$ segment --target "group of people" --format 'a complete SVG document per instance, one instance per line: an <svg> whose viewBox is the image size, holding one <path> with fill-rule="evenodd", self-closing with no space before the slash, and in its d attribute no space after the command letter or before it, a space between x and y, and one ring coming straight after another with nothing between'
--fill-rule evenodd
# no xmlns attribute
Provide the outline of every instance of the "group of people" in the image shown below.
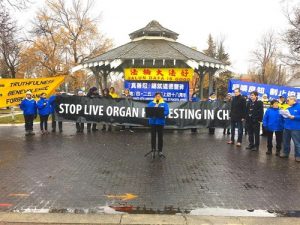
<svg viewBox="0 0 300 225"><path fill-rule="evenodd" d="M52 131L55 132L56 130L56 124L58 123L60 133L61 131L62 133L62 122L58 122L56 120L54 111L56 104L55 100L57 95L60 95L60 92L58 91L48 99L46 93L44 93L40 94L40 99L37 101L34 100L31 92L27 90L26 95L26 96L22 101L20 105L20 108L23 112L25 123L25 135L36 135L33 131L33 123L34 121L37 117L38 114L40 118L40 129L42 134L48 134L48 119L51 114L52 116Z"/></svg>
<svg viewBox="0 0 300 225"><path fill-rule="evenodd" d="M40 94L40 98L37 102L33 99L33 95L30 91L26 92L26 97L21 101L20 108L23 112L25 123L25 135L36 135L33 131L33 123L39 114L40 122L40 129L42 134L48 134L48 120L51 115L52 119L52 132L56 132L56 128L58 123L59 132L63 132L62 122L57 120L55 117L56 97L62 94L58 88L55 94L48 99L46 93ZM116 92L114 87L113 87L103 89L101 97L106 98L121 98ZM87 97L92 98L100 97L99 90L95 87L91 87L86 95ZM87 123L87 132L97 131L97 123ZM82 133L84 130L84 123L80 121L76 123L76 129L78 133ZM124 98L131 98L130 91L127 89L125 89L121 97ZM108 126L104 124L101 130L105 131L108 127L109 132L112 128L110 123ZM79 96L85 96L85 93L83 91L79 90L77 94ZM125 126L121 126L121 131L125 131ZM129 127L129 131L133 133L132 127Z"/></svg>
<svg viewBox="0 0 300 225"><path fill-rule="evenodd" d="M245 149L258 152L260 144L260 137L261 123L268 139L267 142L267 150L266 154L271 155L273 147L273 137L275 132L276 142L276 155L285 158L289 157L291 145L291 140L293 140L295 148L295 160L300 163L300 105L297 101L296 96L290 96L285 100L284 96L280 96L278 100L275 99L271 101L265 113L264 112L264 101L258 99L258 93L255 91L251 92L249 101L242 96L239 88L234 89L234 96L231 101L231 108L230 112L231 124L231 139L226 143L234 145L235 143L235 130L238 129L238 135L236 145L237 147L241 147L242 142L244 123L248 134L249 145ZM283 142L283 151L281 151L282 147Z"/></svg>
<svg viewBox="0 0 300 225"><path fill-rule="evenodd" d="M52 116L52 132L56 132L56 123L58 122L59 127L59 131L62 132L62 122L56 120L55 116L56 100L55 102L57 96L61 95L60 89L57 89L55 94L48 99L46 93L42 93L39 100L36 102L33 98L32 94L29 90L26 94L26 98L21 101L20 108L23 112L24 117L25 121L25 135L36 135L33 131L33 122L37 117L38 114L40 118L40 129L42 134L48 134L48 119L51 114ZM153 152L158 151L159 156L162 157L163 141L163 131L165 123L166 118L169 113L169 109L168 105L164 100L161 93L156 93L153 101L148 104L148 107L157 107L164 108L164 118L149 118L149 124L151 128L151 146ZM115 91L114 86L109 89L103 89L101 97L110 99L115 98L121 98ZM86 96L90 98L95 98L100 97L99 90L95 87L91 87ZM98 131L96 123L87 123L87 132ZM84 130L84 123L80 121L76 121L76 128L78 133L82 133ZM125 89L121 97L124 98L131 99L131 97L129 89ZM85 96L84 91L78 91L77 96ZM102 131L106 130L106 124L103 124ZM123 131L125 130L125 126L122 126L120 130ZM111 131L111 124L108 125L108 130ZM130 126L129 128L129 132L134 132Z"/></svg>
<svg viewBox="0 0 300 225"><path fill-rule="evenodd" d="M300 163L300 105L297 101L296 96L289 96L286 100L283 95L277 100L273 100L267 104L270 105L264 113L264 99L259 100L257 91L251 92L250 97L246 98L242 96L239 88L235 88L233 98L229 93L224 101L230 104L230 128L224 128L224 133L231 134L231 138L227 143L241 147L244 127L247 132L249 144L245 149L258 152L260 144L260 139L261 123L267 138L267 150L266 154L271 155L273 148L273 139L274 133L276 138L276 155L285 158L289 158L291 143L291 139L294 143L295 149L295 160ZM24 114L26 135L34 135L33 128L33 121L39 114L40 120L40 129L42 134L48 134L48 127L47 125L49 116L52 115L52 132L55 132L57 123L58 123L59 131L62 132L62 121L58 122L55 117L56 97L62 93L59 90L47 100L45 92L40 95L40 99L36 102L32 97L32 92L26 92L26 98L21 102L20 107ZM158 151L162 153L163 141L163 130L165 123L165 119L169 113L169 109L168 104L164 102L163 98L161 93L156 93L154 100L149 103L147 107L164 107L165 118L150 118L149 123L151 130L152 149L156 149L156 137L158 137ZM109 89L103 89L101 98L120 98L113 86ZM99 90L95 87L91 87L86 96L90 98L95 98L100 97ZM78 134L84 131L84 121L77 121L76 127ZM87 123L87 132L97 131L97 123ZM132 98L128 89L125 89L121 98ZM103 124L102 131L106 130L111 131L112 127L111 124ZM217 98L215 93L212 93L208 101L213 103ZM216 131L213 126L208 128L211 135ZM84 92L79 91L77 96L85 96ZM235 143L235 134L238 129L237 141ZM124 132L125 128L123 125L120 130ZM129 131L133 132L132 127L129 127ZM283 143L283 152L281 150Z"/></svg>

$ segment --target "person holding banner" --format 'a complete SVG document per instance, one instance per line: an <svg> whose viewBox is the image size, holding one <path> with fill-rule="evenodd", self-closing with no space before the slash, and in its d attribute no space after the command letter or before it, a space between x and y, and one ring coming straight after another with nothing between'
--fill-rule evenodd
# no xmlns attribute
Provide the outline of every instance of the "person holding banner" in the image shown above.
<svg viewBox="0 0 300 225"><path fill-rule="evenodd" d="M239 147L241 147L243 132L243 121L245 120L246 116L246 101L244 97L242 96L239 88L236 88L234 91L234 95L235 95L232 100L231 105L230 115L231 119L231 140L226 143L229 144L234 144L235 138L235 132L236 126L238 129L238 137L236 146Z"/></svg>
<svg viewBox="0 0 300 225"><path fill-rule="evenodd" d="M119 98L119 95L115 92L115 88L114 87L110 87L109 91L109 95L113 98Z"/></svg>
<svg viewBox="0 0 300 225"><path fill-rule="evenodd" d="M84 124L82 121L81 123L81 118L79 118L80 121L77 121L76 124L76 132L79 133L83 133L84 131ZM83 95L84 97L84 92L81 90L79 90L77 94L77 95L82 97Z"/></svg>
<svg viewBox="0 0 300 225"><path fill-rule="evenodd" d="M98 92L98 91L97 87L94 87L90 88L87 94L87 97L92 98L99 98L100 96ZM89 132L90 134L91 130L94 132L98 130L97 127L97 123L92 123L94 124L88 123L87 124L87 132ZM92 130L91 128L92 125Z"/></svg>
<svg viewBox="0 0 300 225"><path fill-rule="evenodd" d="M248 131L249 145L249 146L245 148L248 150L257 151L259 150L260 138L260 124L262 121L264 113L264 109L263 102L259 100L258 99L258 94L256 91L252 91L250 95L250 100L247 104L246 111L246 126Z"/></svg>
<svg viewBox="0 0 300 225"><path fill-rule="evenodd" d="M165 118L149 118L149 124L151 127L151 143L152 151L155 152L156 148L156 137L158 137L158 153L160 157L164 155L162 154L163 146L163 131L165 123ZM162 94L158 92L156 94L155 92L155 97L153 101L151 101L148 105L148 107L160 107L164 108L164 116L167 117L169 114L169 107L167 103L163 101Z"/></svg>
<svg viewBox="0 0 300 225"><path fill-rule="evenodd" d="M132 96L130 95L130 91L127 87L127 89L125 89L123 95L122 93L122 98L125 99L132 100ZM125 127L126 129L125 125L122 125L120 131L125 131ZM132 130L132 126L129 126L129 132L134 133L133 128Z"/></svg>
<svg viewBox="0 0 300 225"><path fill-rule="evenodd" d="M48 134L48 120L50 113L51 115L52 110L49 102L47 98L46 97L46 93L42 93L40 96L40 100L37 103L38 112L40 117L40 129L42 134Z"/></svg>
<svg viewBox="0 0 300 225"><path fill-rule="evenodd" d="M107 99L112 99L112 97L109 92L109 89L108 88L104 88L102 92L102 96L100 97ZM104 122L102 129L100 130L105 131L106 131L107 124L105 123ZM112 131L112 126L110 122L108 125L108 131Z"/></svg>
<svg viewBox="0 0 300 225"><path fill-rule="evenodd" d="M49 100L49 104L51 105L52 112L51 110L52 124L52 132L56 132L56 122L58 123L59 131L60 132L64 131L63 130L62 125L62 121L56 121L55 108L56 110L56 100L57 96L60 96L61 94L60 89L56 89L56 93L54 95L50 96Z"/></svg>
<svg viewBox="0 0 300 225"><path fill-rule="evenodd" d="M216 96L215 92L212 92L209 96L208 102L212 104L211 105L213 108L214 106L217 102L217 94ZM209 125L208 124L209 134L211 134L211 135L215 134L215 132L214 121L211 121Z"/></svg>
<svg viewBox="0 0 300 225"><path fill-rule="evenodd" d="M33 131L33 122L37 115L37 106L36 102L32 97L32 93L29 91L27 91L26 94L26 98L22 100L21 105L20 103L20 108L23 112L25 123L25 134L26 136L31 135L35 135L35 133Z"/></svg>

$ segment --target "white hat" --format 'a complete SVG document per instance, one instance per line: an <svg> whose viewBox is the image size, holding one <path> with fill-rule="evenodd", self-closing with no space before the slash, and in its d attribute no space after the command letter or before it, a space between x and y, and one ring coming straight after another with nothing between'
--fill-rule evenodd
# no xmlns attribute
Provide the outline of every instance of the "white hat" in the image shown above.
<svg viewBox="0 0 300 225"><path fill-rule="evenodd" d="M26 94L27 95L32 95L32 92L31 91L27 91Z"/></svg>

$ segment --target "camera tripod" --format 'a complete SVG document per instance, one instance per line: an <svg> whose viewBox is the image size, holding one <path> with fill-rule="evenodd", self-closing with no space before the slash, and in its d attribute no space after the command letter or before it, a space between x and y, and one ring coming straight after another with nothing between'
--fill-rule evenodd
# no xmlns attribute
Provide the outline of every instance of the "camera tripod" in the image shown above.
<svg viewBox="0 0 300 225"><path fill-rule="evenodd" d="M152 150L145 154L144 157L146 157L151 154L152 155L152 159L155 159L155 156L156 152L158 152L158 155L159 158L164 158L165 160L166 156L161 152L159 152L157 150L153 149Z"/></svg>

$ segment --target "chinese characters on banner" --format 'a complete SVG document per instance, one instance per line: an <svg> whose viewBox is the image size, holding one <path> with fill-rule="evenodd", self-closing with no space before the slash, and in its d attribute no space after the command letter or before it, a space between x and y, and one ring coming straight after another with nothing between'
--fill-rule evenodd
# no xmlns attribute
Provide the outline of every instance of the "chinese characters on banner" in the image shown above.
<svg viewBox="0 0 300 225"><path fill-rule="evenodd" d="M288 96L292 95L296 96L299 101L300 99L300 88L296 88L284 86L270 85L251 82L246 82L233 79L229 81L228 90L229 93L233 92L235 88L240 88L242 94L245 95L249 95L253 91L257 91L260 97L264 94L267 94L269 99L278 99L280 95L281 96Z"/></svg>
<svg viewBox="0 0 300 225"><path fill-rule="evenodd" d="M188 101L189 97L189 83L187 82L161 82L131 81L125 81L125 88L129 89L132 96L134 100L153 100L154 96L156 92L161 92L165 100L174 102L179 101Z"/></svg>
<svg viewBox="0 0 300 225"><path fill-rule="evenodd" d="M194 73L193 69L189 68L125 68L124 71L125 76L125 80L133 80L138 81L142 80L155 81L161 81L182 82L189 82L193 77Z"/></svg>

